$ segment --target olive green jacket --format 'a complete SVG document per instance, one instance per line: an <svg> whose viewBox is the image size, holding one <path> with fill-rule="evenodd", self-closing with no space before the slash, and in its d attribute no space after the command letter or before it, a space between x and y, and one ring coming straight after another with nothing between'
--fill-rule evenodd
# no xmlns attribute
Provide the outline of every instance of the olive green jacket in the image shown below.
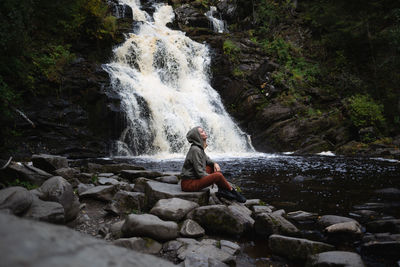
<svg viewBox="0 0 400 267"><path fill-rule="evenodd" d="M213 166L214 162L205 154L203 146L203 142L201 138L200 134L198 130L199 127L194 127L187 133L186 137L188 141L192 144L187 154L182 168L181 175L182 179L198 179L209 174L206 173L206 166Z"/></svg>

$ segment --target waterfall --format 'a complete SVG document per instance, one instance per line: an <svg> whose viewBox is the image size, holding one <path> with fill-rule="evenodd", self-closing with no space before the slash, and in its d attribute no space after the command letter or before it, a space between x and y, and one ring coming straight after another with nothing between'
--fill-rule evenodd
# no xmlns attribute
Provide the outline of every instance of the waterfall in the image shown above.
<svg viewBox="0 0 400 267"><path fill-rule="evenodd" d="M125 112L128 126L122 133L117 143L117 155L129 156L163 154L169 155L175 153L182 154L186 152L189 146L185 136L188 130L195 126L202 126L209 135L207 151L217 153L241 153L254 151L248 137L233 121L226 111L219 95L211 86L209 82L209 74L210 56L207 46L193 41L182 32L170 29L165 25L174 19L174 14L171 6L164 4L156 4L153 16L140 9L140 4L138 0L120 0L120 4L128 5L132 8L135 25L133 32L128 34L124 43L114 49L114 57L111 63L102 66L110 75L112 88L122 97L122 107Z"/></svg>
<svg viewBox="0 0 400 267"><path fill-rule="evenodd" d="M225 23L222 19L218 19L213 16L216 14L218 14L217 9L215 6L210 6L210 10L208 11L204 14L209 20L212 24L214 32L220 33L227 32Z"/></svg>

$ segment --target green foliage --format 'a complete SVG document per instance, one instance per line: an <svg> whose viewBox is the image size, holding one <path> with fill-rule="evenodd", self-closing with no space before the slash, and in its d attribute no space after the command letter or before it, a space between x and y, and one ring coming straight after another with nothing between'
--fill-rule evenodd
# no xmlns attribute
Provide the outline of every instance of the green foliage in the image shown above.
<svg viewBox="0 0 400 267"><path fill-rule="evenodd" d="M20 186L26 188L27 190L31 190L37 188L38 188L38 186L27 181L22 181L17 178L13 181L8 183L7 182L8 186Z"/></svg>
<svg viewBox="0 0 400 267"><path fill-rule="evenodd" d="M356 95L348 98L350 117L354 125L359 128L363 128L372 126L374 127L378 127L383 125L385 121L383 114L383 107L381 104L377 104L370 96L366 95Z"/></svg>
<svg viewBox="0 0 400 267"><path fill-rule="evenodd" d="M224 41L223 46L223 50L224 54L228 56L229 60L233 63L238 63L238 56L240 52L240 48L232 41L228 39Z"/></svg>
<svg viewBox="0 0 400 267"><path fill-rule="evenodd" d="M98 180L98 175L96 174L94 174L91 176L91 180L93 184L97 184Z"/></svg>

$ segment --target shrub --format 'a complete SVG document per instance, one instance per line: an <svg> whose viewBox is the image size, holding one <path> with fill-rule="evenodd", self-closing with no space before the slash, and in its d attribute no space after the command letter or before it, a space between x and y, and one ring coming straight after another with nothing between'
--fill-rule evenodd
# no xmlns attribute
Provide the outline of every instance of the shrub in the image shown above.
<svg viewBox="0 0 400 267"><path fill-rule="evenodd" d="M358 128L363 128L372 126L372 127L376 128L383 125L385 121L383 114L383 105L377 103L368 95L362 95L358 94L353 96L348 99L348 105L350 118L353 124Z"/></svg>

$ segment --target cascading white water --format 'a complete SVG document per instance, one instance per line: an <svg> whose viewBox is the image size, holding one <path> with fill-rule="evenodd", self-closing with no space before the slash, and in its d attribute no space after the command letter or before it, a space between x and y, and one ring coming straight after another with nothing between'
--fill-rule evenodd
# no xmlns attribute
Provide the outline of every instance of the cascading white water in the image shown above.
<svg viewBox="0 0 400 267"><path fill-rule="evenodd" d="M210 6L210 10L205 13L205 15L209 20L212 24L214 32L221 33L226 32L226 27L225 22L221 19L215 18L214 15L218 13L217 10L218 9L214 6Z"/></svg>
<svg viewBox="0 0 400 267"><path fill-rule="evenodd" d="M165 25L174 19L173 7L163 4L158 4L152 18L144 11L140 10L140 4L138 0L120 0L120 4L129 5L133 11L133 18L136 22L136 30L127 36L126 40L121 46L114 48L114 59L111 63L104 65L104 69L109 73L113 89L120 94L122 101L122 106L126 113L129 126L123 132L120 139L117 154L122 155L146 155L180 153L185 153L189 146L185 136L189 129L195 126L202 126L209 134L207 151L217 153L241 153L254 151L247 135L240 130L235 124L224 108L219 95L209 84L208 69L210 62L210 56L206 45L194 42L182 32L169 29Z"/></svg>

